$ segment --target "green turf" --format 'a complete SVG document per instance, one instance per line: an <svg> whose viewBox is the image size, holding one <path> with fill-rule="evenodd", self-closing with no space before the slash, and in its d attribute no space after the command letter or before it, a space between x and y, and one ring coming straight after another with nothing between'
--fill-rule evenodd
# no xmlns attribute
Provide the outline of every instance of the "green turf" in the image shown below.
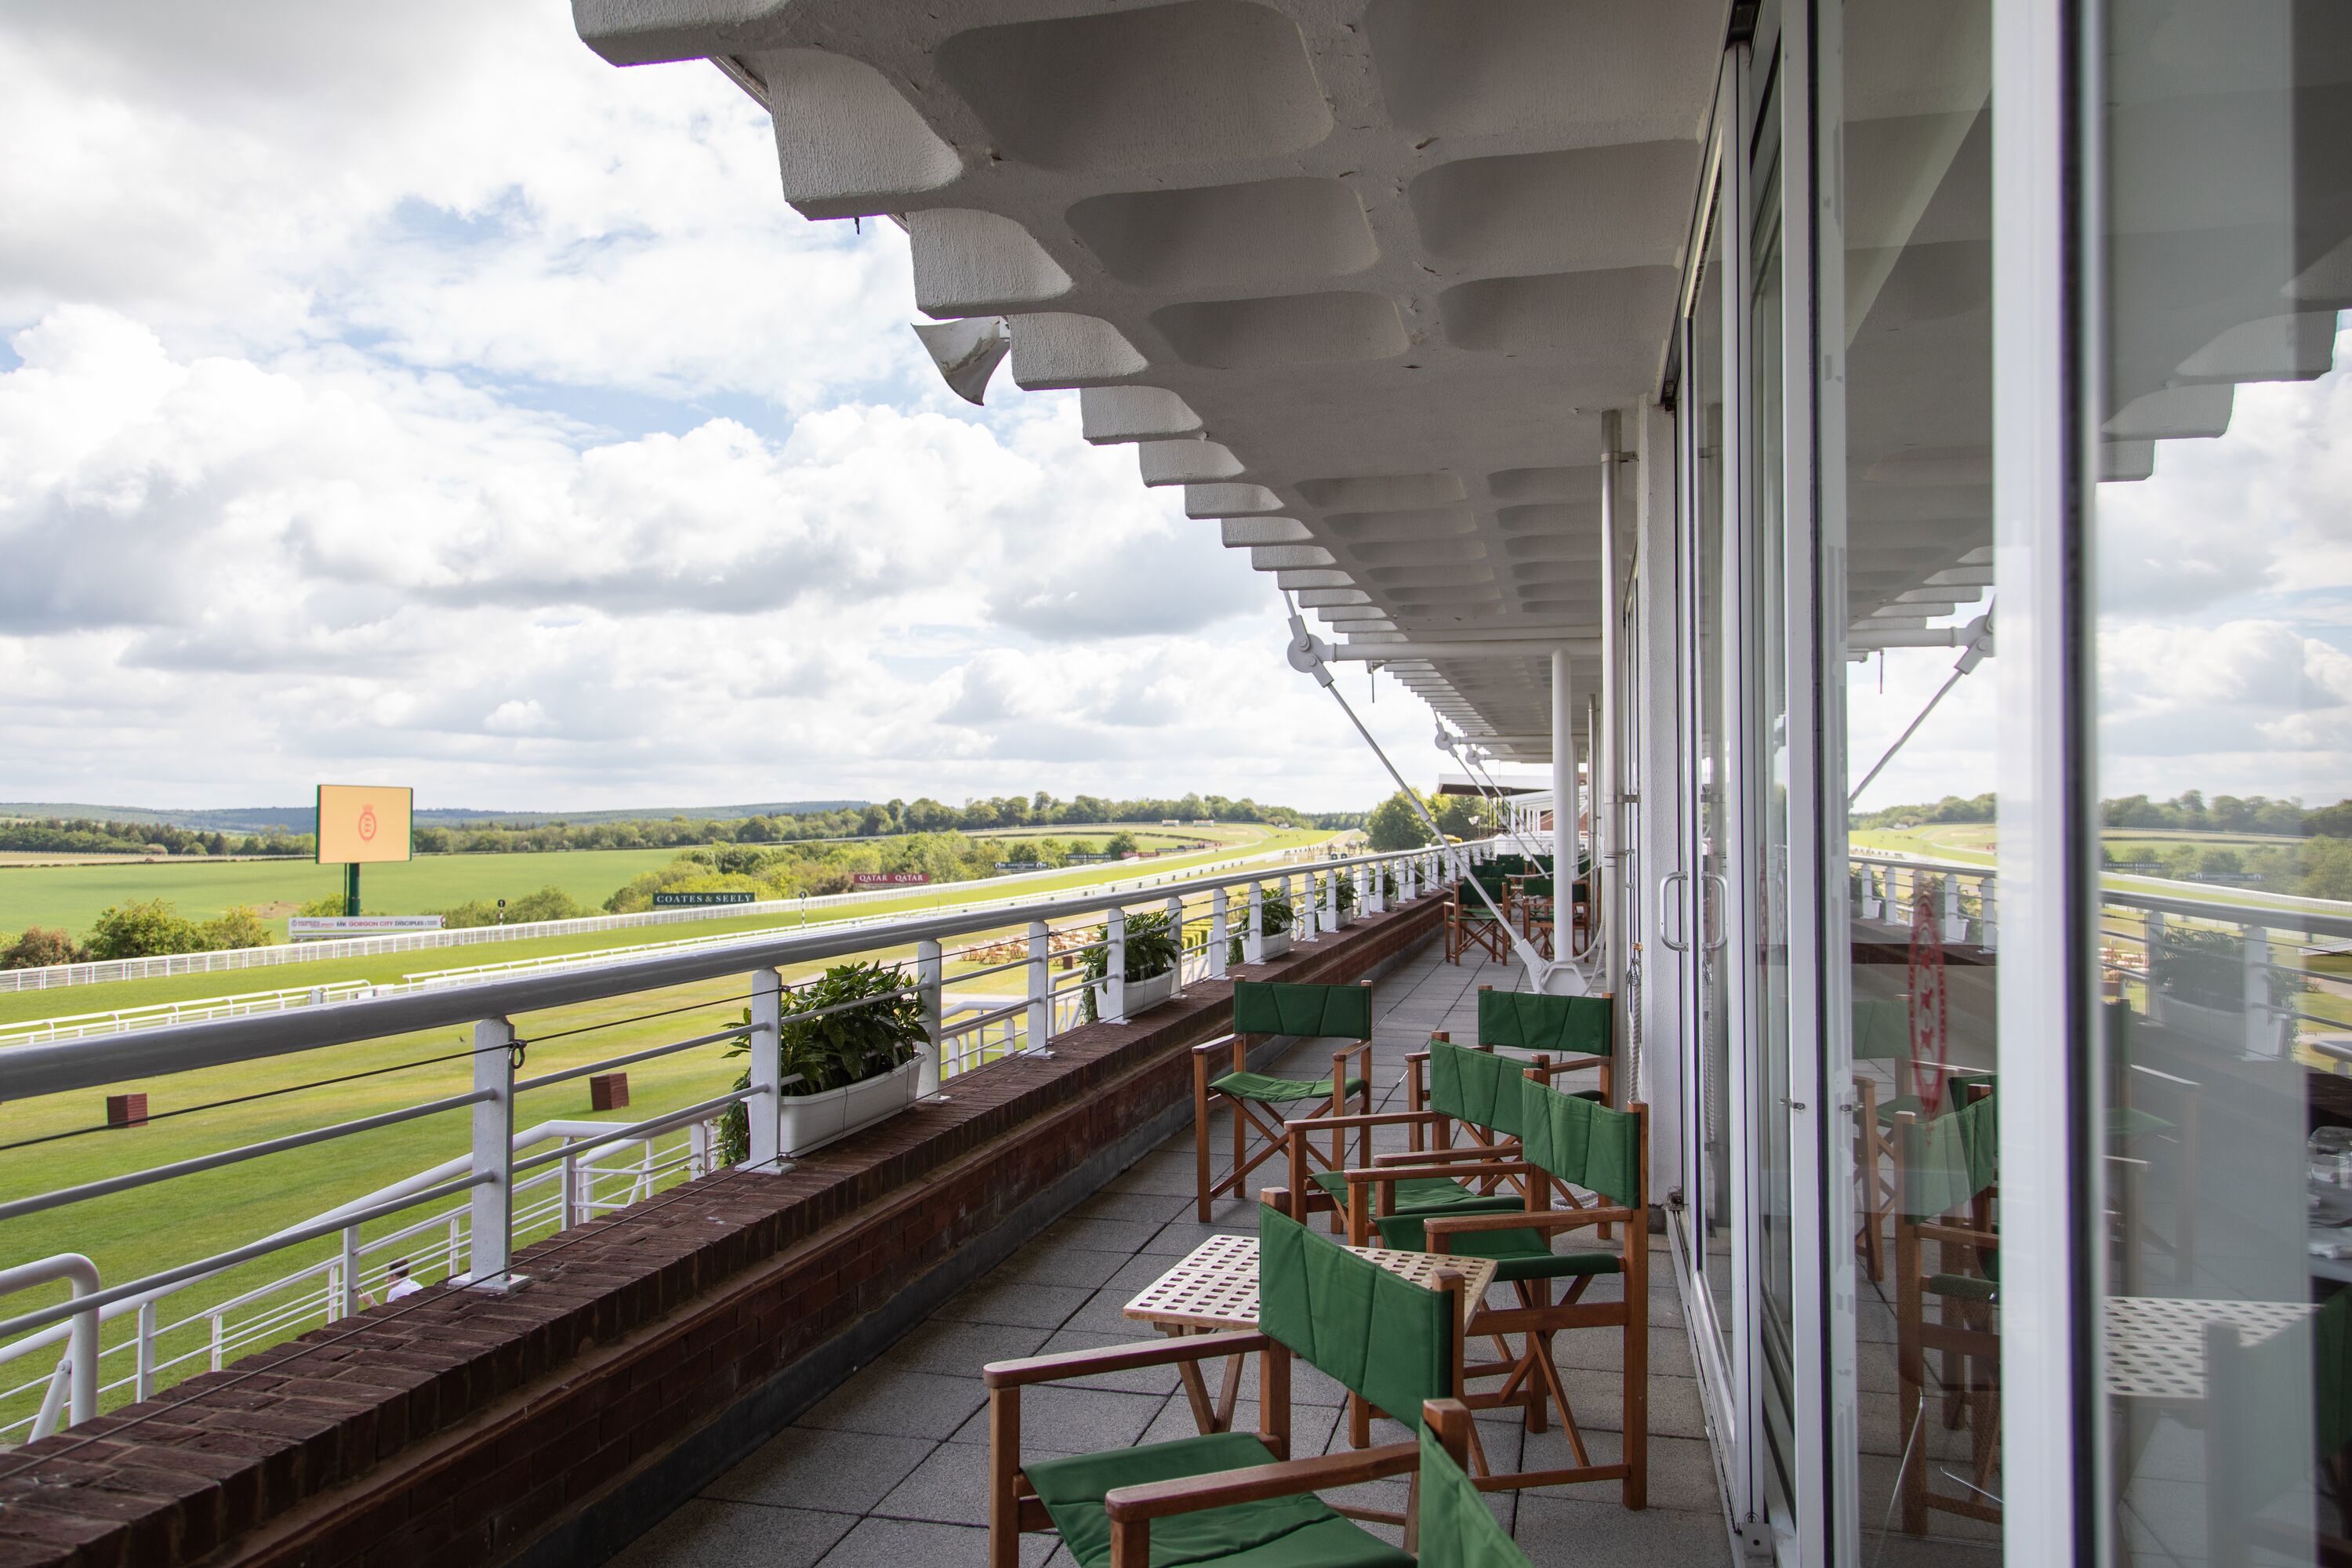
<svg viewBox="0 0 2352 1568"><path fill-rule="evenodd" d="M278 918L304 903L341 890L343 868L300 860L212 860L178 857L131 863L38 867L0 866L0 931L12 932L35 923L82 932L106 907L157 897L170 900L184 916L203 920L241 903ZM652 849L433 856L362 868L362 905L370 913L413 914L437 911L476 899L518 898L551 884L593 908L632 878L669 863L677 849Z"/></svg>
<svg viewBox="0 0 2352 1568"><path fill-rule="evenodd" d="M89 1255L110 1284L259 1237L464 1152L467 1139L463 1110L12 1221L0 1233L0 1268L68 1249ZM468 1061L446 1061L257 1100L249 1096L463 1051L471 1042L467 1029L443 1029L148 1081L152 1123L0 1151L0 1201L459 1093L470 1084ZM351 978L393 979L420 970L778 924L766 915L551 939L0 996L0 1020ZM551 1037L530 1049L525 1071L536 1074L710 1030L735 1019L744 1004L742 981L731 978L517 1018L524 1036ZM741 1066L713 1046L629 1067L633 1100L624 1120L644 1118L720 1093ZM103 1089L11 1103L0 1121L0 1142L18 1144L103 1121ZM332 1252L323 1240L249 1264L173 1298L167 1321L268 1281ZM591 1115L584 1079L524 1096L517 1125ZM1146 869L1155 872L1234 853L1299 847L1330 837L1313 830L1265 830L1263 837L1192 856L1164 858ZM988 894L986 883L926 889L855 907L858 914L887 914ZM1134 878L1136 867L1086 867L1021 885L1038 895ZM11 1297L4 1310L14 1312L62 1297L58 1288ZM0 1388L27 1380L37 1369L27 1362L0 1370ZM978 989L1018 993L1018 973L984 978ZM229 1099L247 1102L176 1117L168 1113ZM0 1421L18 1418L29 1408L24 1400L0 1405ZM202 1341L193 1330L165 1345L165 1355ZM1019 922L971 939L975 942L1015 933ZM128 1321L109 1327L109 1344L130 1333ZM388 1220L367 1229L374 1237L401 1222ZM700 1010L648 1017L689 1004ZM950 976L975 964L951 963Z"/></svg>

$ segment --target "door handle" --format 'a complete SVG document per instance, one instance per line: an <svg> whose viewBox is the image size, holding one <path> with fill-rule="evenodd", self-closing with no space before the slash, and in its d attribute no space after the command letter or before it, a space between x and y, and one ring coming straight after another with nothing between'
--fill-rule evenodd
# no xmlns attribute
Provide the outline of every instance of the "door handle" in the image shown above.
<svg viewBox="0 0 2352 1568"><path fill-rule="evenodd" d="M1688 947L1686 940L1678 940L1669 932L1669 919L1678 906L1669 894L1675 885L1686 879L1685 873L1672 871L1662 878L1659 884L1659 934L1661 942L1671 951L1686 953Z"/></svg>

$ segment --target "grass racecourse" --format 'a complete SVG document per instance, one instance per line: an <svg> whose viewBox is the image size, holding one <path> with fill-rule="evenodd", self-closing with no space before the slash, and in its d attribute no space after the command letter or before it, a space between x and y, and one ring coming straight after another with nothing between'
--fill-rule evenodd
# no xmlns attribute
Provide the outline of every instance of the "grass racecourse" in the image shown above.
<svg viewBox="0 0 2352 1568"><path fill-rule="evenodd" d="M12 1103L0 1108L0 1202L367 1116L470 1088L469 1031L450 1027L122 1086L149 1093L151 1122L141 1128L91 1131L105 1121L103 1089ZM90 1256L109 1286L263 1237L465 1152L469 1112L459 1110L9 1221L0 1231L0 1268L68 1250ZM0 996L0 1023L149 1003L362 978L390 980L422 971L732 931L767 930L793 923L771 914L551 939ZM732 978L516 1017L519 1032L529 1041L526 1077L711 1031L739 1019L747 999L741 979ZM644 1120L723 1093L741 1067L717 1045L629 1066L631 1105L604 1120ZM1205 851L1132 865L1087 867L1019 885L1040 895L1148 876L1226 856L1308 847L1332 837L1321 831L1249 829L1250 837ZM167 1323L332 1255L331 1241L287 1249L181 1291L163 1305ZM436 858L470 876L503 862L604 861L596 885L574 895L600 900L629 875L671 858L664 851ZM516 1126L593 1116L584 1079L520 1096ZM858 915L884 915L991 895L984 881L938 886L856 908ZM0 1368L0 1390L45 1375L56 1358L42 1352ZM517 885L432 894L444 900L530 890L551 879L535 868ZM0 1316L64 1299L59 1287L9 1297ZM204 1343L202 1324L166 1338L163 1358ZM38 1402L31 1395L0 1401L0 1425L23 1418ZM128 1318L106 1325L106 1344L129 1337ZM985 980L988 990L1017 991L1017 973ZM206 1369L201 1357L167 1374L166 1381ZM126 1356L103 1363L110 1380L126 1370ZM389 1219L365 1228L371 1238L401 1224ZM867 957L908 958L912 950L878 950ZM389 869L438 872L431 860ZM151 887L169 873L138 866ZM1141 905L1164 897L1156 889L1138 895Z"/></svg>

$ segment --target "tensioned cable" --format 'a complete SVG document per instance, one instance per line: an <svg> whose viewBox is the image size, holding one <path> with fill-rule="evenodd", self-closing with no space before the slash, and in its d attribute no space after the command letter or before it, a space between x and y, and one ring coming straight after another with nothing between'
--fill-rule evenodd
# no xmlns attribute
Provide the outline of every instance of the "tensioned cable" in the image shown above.
<svg viewBox="0 0 2352 1568"><path fill-rule="evenodd" d="M1331 695L1370 749L1373 751L1434 839L1442 853L1446 846L1446 837L1417 795L1339 690L1328 665L1312 653L1312 639L1308 637L1307 653L1318 683ZM1511 943L1529 976L1549 976L1558 965L1555 962L1541 959L1502 914L1485 888L1474 876L1461 879L1469 883ZM1302 617L1287 589L1282 594L1298 637L1307 637Z"/></svg>
<svg viewBox="0 0 2352 1568"><path fill-rule="evenodd" d="M1524 851L1539 859L1542 852L1538 849L1528 849L1528 842L1509 823L1499 787L1469 753L1474 748L1466 746L1455 755L1475 775L1473 783L1483 781L1482 787L1491 791L1494 795L1498 818L1515 841L1520 844ZM1571 948L1569 952L1570 961L1577 964L1581 972L1583 963L1598 950L1600 938L1597 921L1583 948L1580 950ZM1563 809L1555 791L1554 814ZM1556 900L1559 870L1555 864L1554 870ZM1557 952L1558 934L1555 923L1555 940ZM1571 889L1576 879L1571 878Z"/></svg>
<svg viewBox="0 0 2352 1568"><path fill-rule="evenodd" d="M1949 677L1878 762L1849 795L1849 810L1919 729L1948 693L1986 657L1987 647L1981 637L1991 630L1991 612L1989 608L1979 620L1981 629L1977 638L1971 640Z"/></svg>
<svg viewBox="0 0 2352 1568"><path fill-rule="evenodd" d="M736 1003L751 1001L753 994L748 993L740 995L720 996L678 1006L580 1026L572 1028L547 1032L517 1038L516 1044L524 1046L539 1044L578 1035Z"/></svg>

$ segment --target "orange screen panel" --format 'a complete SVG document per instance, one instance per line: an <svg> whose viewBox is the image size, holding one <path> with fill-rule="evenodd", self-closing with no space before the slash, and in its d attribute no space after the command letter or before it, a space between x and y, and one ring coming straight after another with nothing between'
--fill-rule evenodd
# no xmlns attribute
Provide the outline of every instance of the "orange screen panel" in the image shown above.
<svg viewBox="0 0 2352 1568"><path fill-rule="evenodd" d="M408 860L411 857L411 823L413 791L404 786L320 785L318 789L317 818L318 862L324 864L357 864Z"/></svg>

